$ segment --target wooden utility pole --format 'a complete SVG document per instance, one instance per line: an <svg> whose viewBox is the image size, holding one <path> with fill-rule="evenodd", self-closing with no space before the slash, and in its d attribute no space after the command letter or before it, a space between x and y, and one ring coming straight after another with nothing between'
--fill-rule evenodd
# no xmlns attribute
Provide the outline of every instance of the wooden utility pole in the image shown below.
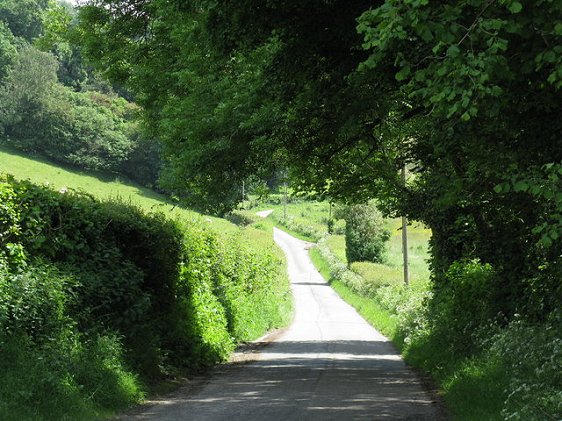
<svg viewBox="0 0 562 421"><path fill-rule="evenodd" d="M404 282L407 287L409 284L409 277L408 256L408 248L407 227L408 221L406 216L402 216L402 244L403 260ZM404 187L406 186L406 163L402 168L402 179Z"/></svg>
<svg viewBox="0 0 562 421"><path fill-rule="evenodd" d="M287 218L287 213L286 209L287 203L287 184L285 181L284 186L284 203L283 201L284 220L288 219Z"/></svg>

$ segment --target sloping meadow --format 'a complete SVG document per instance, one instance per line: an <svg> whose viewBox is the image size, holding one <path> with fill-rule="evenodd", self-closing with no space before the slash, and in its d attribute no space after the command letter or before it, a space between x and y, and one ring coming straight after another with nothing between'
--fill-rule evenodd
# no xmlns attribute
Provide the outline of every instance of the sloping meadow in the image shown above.
<svg viewBox="0 0 562 421"><path fill-rule="evenodd" d="M172 221L159 214L147 214L133 206L117 202L101 202L85 194L71 191L58 192L0 175L0 356L0 368L4 376L0 382L0 419L86 419L102 417L142 398L145 385L172 373L201 369L226 359L238 342L255 338L269 329L286 324L291 305L289 288L282 259L270 248L258 249L239 233L220 236L201 224L200 220Z"/></svg>

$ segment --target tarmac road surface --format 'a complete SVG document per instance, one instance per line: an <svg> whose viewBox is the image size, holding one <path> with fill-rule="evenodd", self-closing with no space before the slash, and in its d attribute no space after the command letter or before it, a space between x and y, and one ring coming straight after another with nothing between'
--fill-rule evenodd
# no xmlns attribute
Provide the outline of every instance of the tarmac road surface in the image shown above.
<svg viewBox="0 0 562 421"><path fill-rule="evenodd" d="M230 420L260 421L279 420L432 420L442 419L436 405L424 390L422 383L401 359L389 341L374 329L334 292L312 265L306 251L310 245L275 228L275 241L286 252L295 303L295 317L290 327L264 346L238 359L242 362L224 365L207 378L197 380L170 396L121 419L130 420Z"/></svg>

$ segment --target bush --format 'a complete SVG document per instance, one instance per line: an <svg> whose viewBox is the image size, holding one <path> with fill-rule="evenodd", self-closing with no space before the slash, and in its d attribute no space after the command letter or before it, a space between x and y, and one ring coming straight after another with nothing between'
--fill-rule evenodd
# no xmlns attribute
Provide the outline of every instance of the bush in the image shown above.
<svg viewBox="0 0 562 421"><path fill-rule="evenodd" d="M3 235L16 243L1 242L0 255L7 256L13 243L24 251L22 268L29 264L38 268L38 258L50 263L49 270L42 272L38 269L20 278L15 274L10 282L2 284L2 296L23 289L31 294L22 303L33 311L26 315L17 313L21 324L15 324L1 305L0 316L28 335L34 335L51 313L61 314L63 323L75 325L81 332L94 335L118 334L122 339L128 363L145 378L157 378L167 366L202 368L226 358L236 342L261 335L267 329L282 323L281 311L286 307L288 287L282 268L282 262L266 249L258 254L237 237L225 237L223 241L196 221L181 224L167 220L159 214L146 215L137 208L117 202L101 203L84 194L70 191L63 194L5 177L0 185L0 192L6 200L0 210L8 216L6 224L1 226ZM44 283L53 278L50 273L61 273L59 284ZM64 309L57 305L64 302Z"/></svg>
<svg viewBox="0 0 562 421"><path fill-rule="evenodd" d="M77 294L79 281L50 265L37 262L29 262L12 274L6 268L0 269L0 360L0 369L3 374L0 384L0 418L4 420L35 419L86 419L102 410L122 408L139 400L143 396L139 382L125 367L120 341L114 336L100 336L89 333L80 334L69 309Z"/></svg>
<svg viewBox="0 0 562 421"><path fill-rule="evenodd" d="M562 419L562 372L559 365L562 360L562 345L560 321L552 322L542 325L532 325L520 320L516 320L505 328L501 330L490 340L489 357L499 359L509 374L510 382L507 392L507 397L501 415L507 420L526 420Z"/></svg>
<svg viewBox="0 0 562 421"><path fill-rule="evenodd" d="M474 339L480 328L488 325L490 321L497 319L498 315L495 311L493 303L494 291L493 285L496 280L495 273L491 265L481 263L477 261L459 261L452 264L446 274L444 282L440 282L434 287L433 294L428 310L430 315L432 335L442 339L452 354L468 355L478 350L479 341Z"/></svg>
<svg viewBox="0 0 562 421"><path fill-rule="evenodd" d="M54 268L44 265L36 265L13 274L4 269L0 268L0 336L23 335L38 343L52 340L71 322L66 313L67 303L72 295L68 292L73 290L75 282L72 278L66 277Z"/></svg>
<svg viewBox="0 0 562 421"><path fill-rule="evenodd" d="M382 263L384 259L385 243L390 239L390 232L384 228L384 223L382 215L373 202L370 203L350 206L345 212L346 230L345 228L346 244L346 253L348 264L359 261L368 261L378 263Z"/></svg>

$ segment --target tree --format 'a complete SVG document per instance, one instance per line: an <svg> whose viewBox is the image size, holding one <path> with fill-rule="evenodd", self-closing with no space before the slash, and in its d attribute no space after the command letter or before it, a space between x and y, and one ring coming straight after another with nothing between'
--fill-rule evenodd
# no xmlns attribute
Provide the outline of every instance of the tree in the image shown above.
<svg viewBox="0 0 562 421"><path fill-rule="evenodd" d="M236 180L281 162L289 167L293 185L338 200L351 202L377 198L388 214L403 214L427 224L432 230L432 266L436 289L446 288L444 273L458 259L478 259L496 269L489 306L508 316L522 310L539 318L559 305L561 265L556 253L562 246L557 227L562 213L558 196L562 158L561 47L562 26L551 18L562 12L559 2L537 0L532 2L475 0L444 2L388 0L379 2L311 0L300 2L265 2L258 0L211 2L150 2L98 0L81 10L87 54L113 78L125 82L138 94L152 124L166 138L169 177L220 212L232 206L238 197L229 194ZM404 188L398 174L405 163L413 171L412 181ZM553 188L549 199L544 192Z"/></svg>
<svg viewBox="0 0 562 421"><path fill-rule="evenodd" d="M0 118L6 137L3 141L19 149L47 156L59 162L67 163L88 169L117 171L127 159L137 130L136 125L130 122L136 118L137 110L135 106L116 96L93 92L77 93L57 82L57 71L58 63L53 55L40 51L30 45L23 45L9 69L3 85L0 89Z"/></svg>
<svg viewBox="0 0 562 421"><path fill-rule="evenodd" d="M8 67L11 63L17 52L14 38L11 32L7 26L0 20L0 83L6 74L6 72Z"/></svg>
<svg viewBox="0 0 562 421"><path fill-rule="evenodd" d="M524 6L517 1L467 1L451 3L407 2L387 0L382 7L367 11L360 17L358 29L364 36L364 46L371 54L362 65L362 71L376 74L388 70L391 62L396 82L393 90L415 109L426 128L408 133L406 138L412 140L408 148L409 161L418 169L405 206L411 217L426 222L433 230L432 250L434 271L437 278L458 258L477 258L494 266L498 274L491 299L496 309L508 315L518 311L535 313L535 317L542 317L559 304L550 293L560 293L560 287L552 280L560 277L562 269L555 250L561 247L559 234L545 241L538 228L543 224L558 226L558 218L544 216L560 214L560 204L540 197L538 190L531 191L527 178L544 180L534 184L546 185L544 168L559 168L562 158L560 136L562 132L560 92L562 73L562 27L550 18L562 12L562 6L556 2L528 2ZM561 188L559 180L552 182L552 194ZM505 192L497 188L499 184L505 185Z"/></svg>
<svg viewBox="0 0 562 421"><path fill-rule="evenodd" d="M233 207L240 198L238 185L252 173L270 174L287 159L298 158L301 163L311 154L308 147L342 125L348 124L355 117L340 107L336 93L342 91L350 101L364 90L347 88L344 78L364 56L354 47L360 39L355 30L355 17L369 5L367 1L335 2L311 1L288 9L282 5L259 2L228 2L218 5L178 2L93 2L80 10L85 53L114 80L127 83L147 111L147 117L168 146L164 151L168 158L163 181L190 199L191 206L198 203L207 210L223 212ZM319 141L320 151L314 151L314 159L321 160L334 149ZM354 101L354 105L361 105L366 114L372 114L367 101ZM298 138L305 130L312 138L307 143ZM263 13L276 19L261 19L253 13ZM284 152L288 150L293 151L290 158ZM368 100L367 92L360 99ZM344 37L340 28L347 29ZM336 115L342 117L332 123ZM319 26L326 28L317 32Z"/></svg>
<svg viewBox="0 0 562 421"><path fill-rule="evenodd" d="M48 6L49 0L0 0L0 20L6 23L8 27L14 36L19 37L29 42L41 35L42 29L42 18L43 12Z"/></svg>
<svg viewBox="0 0 562 421"><path fill-rule="evenodd" d="M52 53L56 57L59 62L58 78L61 83L76 90L80 90L87 82L88 78L92 78L91 71L85 64L74 36L74 31L76 14L76 10L69 4L51 0L47 8L43 14L43 28L41 37L37 38L34 43L37 48L43 51Z"/></svg>
<svg viewBox="0 0 562 421"><path fill-rule="evenodd" d="M57 62L51 54L41 52L30 46L24 45L19 51L8 71L3 84L0 88L0 121L4 127L5 134L9 137L24 139L35 139L41 137L40 132L45 116L44 111L53 87L57 81L56 71L57 67ZM32 124L22 124L23 119L35 122Z"/></svg>

